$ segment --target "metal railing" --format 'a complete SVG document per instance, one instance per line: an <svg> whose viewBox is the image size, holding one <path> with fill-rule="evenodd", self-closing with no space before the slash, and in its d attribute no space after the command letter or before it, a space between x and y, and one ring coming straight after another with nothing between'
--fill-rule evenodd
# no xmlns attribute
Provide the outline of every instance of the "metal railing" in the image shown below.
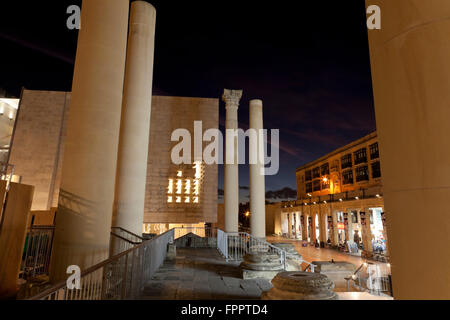
<svg viewBox="0 0 450 320"><path fill-rule="evenodd" d="M377 264L369 262L365 262L357 269L351 277L345 278L347 281L347 290L350 291L350 281L352 281L355 288L360 291L364 291L374 295L386 295L393 296L392 290L392 286L390 270L390 264Z"/></svg>
<svg viewBox="0 0 450 320"><path fill-rule="evenodd" d="M263 240L256 238L249 234L244 232L234 233L227 233L221 230L217 230L217 250L223 255L227 261L242 261L244 256L249 253L257 253L259 252L279 255L281 266L286 270L287 259L295 259L304 267L303 271L308 272L306 271L314 272L315 265L300 258L294 254L289 253L284 250L273 245Z"/></svg>
<svg viewBox="0 0 450 320"><path fill-rule="evenodd" d="M111 235L110 240L110 257L128 250L139 244L146 240L142 237L127 230L120 227L112 227L110 235Z"/></svg>
<svg viewBox="0 0 450 320"><path fill-rule="evenodd" d="M191 227L186 227L184 228L175 228L175 243L177 247L184 248L217 248L217 228L205 227L201 228Z"/></svg>
<svg viewBox="0 0 450 320"><path fill-rule="evenodd" d="M49 270L55 226L32 226L26 236L19 277L25 279L32 278L39 275L48 274Z"/></svg>
<svg viewBox="0 0 450 320"><path fill-rule="evenodd" d="M86 270L81 273L80 284L80 289L68 289L66 281L62 281L51 288L31 298L30 300L122 300L139 299L146 283L150 280L163 263L166 257L168 244L174 242L174 231L173 229L165 233L150 240L145 241L126 251L121 253Z"/></svg>

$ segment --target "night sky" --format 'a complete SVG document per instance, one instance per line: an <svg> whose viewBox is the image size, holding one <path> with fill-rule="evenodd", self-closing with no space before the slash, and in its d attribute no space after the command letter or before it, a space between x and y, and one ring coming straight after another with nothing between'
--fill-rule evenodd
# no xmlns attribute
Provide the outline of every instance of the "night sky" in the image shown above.
<svg viewBox="0 0 450 320"><path fill-rule="evenodd" d="M154 79L154 94L164 95L219 98L224 88L245 90L239 111L240 128L248 128L248 104L250 99L262 99L264 103L264 120L266 129L280 129L280 173L266 179L266 189L274 191L287 187L296 189L294 169L375 130L375 126L364 0L330 1L188 1L150 1L157 8L157 22ZM12 95L19 96L22 85L28 89L70 91L78 31L66 29L66 8L72 4L81 4L80 0L28 1L2 1L0 5L0 87ZM244 195L248 184L248 167L241 166L240 181ZM221 101L220 124L222 130L225 119L224 105ZM219 179L219 188L223 188L223 169L221 165Z"/></svg>

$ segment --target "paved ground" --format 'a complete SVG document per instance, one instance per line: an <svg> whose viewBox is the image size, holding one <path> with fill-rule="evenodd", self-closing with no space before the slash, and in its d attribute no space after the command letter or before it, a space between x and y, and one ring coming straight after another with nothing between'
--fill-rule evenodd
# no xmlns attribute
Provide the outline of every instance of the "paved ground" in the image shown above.
<svg viewBox="0 0 450 320"><path fill-rule="evenodd" d="M256 280L244 280L240 279L238 267L238 263L227 263L216 249L191 249L177 248L177 256L176 261L172 262L166 261L165 263L146 286L142 299L157 300L240 300L260 299L262 292L269 290L272 286L269 281L260 279Z"/></svg>

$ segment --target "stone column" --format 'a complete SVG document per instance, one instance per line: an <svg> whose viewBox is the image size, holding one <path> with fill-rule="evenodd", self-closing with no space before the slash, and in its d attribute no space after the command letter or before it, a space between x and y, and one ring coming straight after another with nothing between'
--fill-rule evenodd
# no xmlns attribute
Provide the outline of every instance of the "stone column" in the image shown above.
<svg viewBox="0 0 450 320"><path fill-rule="evenodd" d="M328 217L327 210L321 212L319 223L320 232L319 236L320 240L318 241L323 241L325 245L327 243L328 235L327 236L328 224Z"/></svg>
<svg viewBox="0 0 450 320"><path fill-rule="evenodd" d="M298 236L298 231L299 215L298 213L294 213L294 236L296 240Z"/></svg>
<svg viewBox="0 0 450 320"><path fill-rule="evenodd" d="M372 243L372 234L370 226L370 213L369 208L365 208L364 211L360 212L361 231L361 235L364 247L364 252L365 250L368 254L369 253L373 252Z"/></svg>
<svg viewBox="0 0 450 320"><path fill-rule="evenodd" d="M302 240L307 240L307 218L303 208L301 218L302 236Z"/></svg>
<svg viewBox="0 0 450 320"><path fill-rule="evenodd" d="M450 196L450 138L450 92L449 88L450 78L450 2L445 0L425 1L418 0L376 1L366 1L368 5L378 4L381 9L381 30L369 30L369 36L374 98L382 167L383 191L387 216L387 228L392 269L393 291L396 299L450 299L450 256L447 251L450 240L450 216L448 212L448 200ZM411 243L413 232L420 234L420 240Z"/></svg>
<svg viewBox="0 0 450 320"><path fill-rule="evenodd" d="M333 226L333 236L331 240L332 240L333 245L335 245L335 246L339 245L339 239L338 232L339 234L338 225L337 213L336 211L332 211L331 216L332 214Z"/></svg>
<svg viewBox="0 0 450 320"><path fill-rule="evenodd" d="M316 219L316 213L313 213L312 216L312 221L311 225L312 233L311 238L312 242L316 243L317 238Z"/></svg>
<svg viewBox="0 0 450 320"><path fill-rule="evenodd" d="M237 135L238 123L238 112L239 102L242 96L242 90L231 90L225 89L223 96L223 100L226 105L226 149L225 154L226 158L225 163L224 192L225 229L226 232L231 233L238 233L239 198L239 186L238 171L239 167L238 162L238 139Z"/></svg>
<svg viewBox="0 0 450 320"><path fill-rule="evenodd" d="M249 118L250 122L249 129L255 131L256 136L250 135L249 148L250 160L253 156L256 163L249 163L250 192L250 210L252 214L251 217L251 232L254 237L258 238L265 239L266 235L265 224L265 187L264 158L265 153L264 148L263 119L263 104L261 100L250 100L250 111Z"/></svg>
<svg viewBox="0 0 450 320"><path fill-rule="evenodd" d="M153 70L156 10L152 5L143 1L132 2L129 29L126 69L125 77L120 140L119 147L115 207L112 226L121 227L138 235L142 235L147 173L147 166L152 95Z"/></svg>
<svg viewBox="0 0 450 320"><path fill-rule="evenodd" d="M289 212L288 215L288 238L291 239L292 237L292 212Z"/></svg>
<svg viewBox="0 0 450 320"><path fill-rule="evenodd" d="M115 186L125 65L129 6L129 0L84 0L81 19L82 25L79 33L70 109L68 114L67 133L62 170L61 183L51 266L51 281L67 279L66 269L71 265L77 265L83 270L105 259L108 255Z"/></svg>

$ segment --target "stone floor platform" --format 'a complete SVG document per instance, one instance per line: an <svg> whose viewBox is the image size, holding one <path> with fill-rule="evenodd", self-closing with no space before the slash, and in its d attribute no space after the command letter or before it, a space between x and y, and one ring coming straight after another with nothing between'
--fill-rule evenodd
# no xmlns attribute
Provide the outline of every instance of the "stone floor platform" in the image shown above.
<svg viewBox="0 0 450 320"><path fill-rule="evenodd" d="M177 248L177 256L175 260L171 261L166 261L150 282L146 284L142 299L147 300L259 300L263 291L267 291L271 289L272 285L268 280L260 279L244 280L240 278L239 263L234 263L226 262L216 249L186 248Z"/></svg>

